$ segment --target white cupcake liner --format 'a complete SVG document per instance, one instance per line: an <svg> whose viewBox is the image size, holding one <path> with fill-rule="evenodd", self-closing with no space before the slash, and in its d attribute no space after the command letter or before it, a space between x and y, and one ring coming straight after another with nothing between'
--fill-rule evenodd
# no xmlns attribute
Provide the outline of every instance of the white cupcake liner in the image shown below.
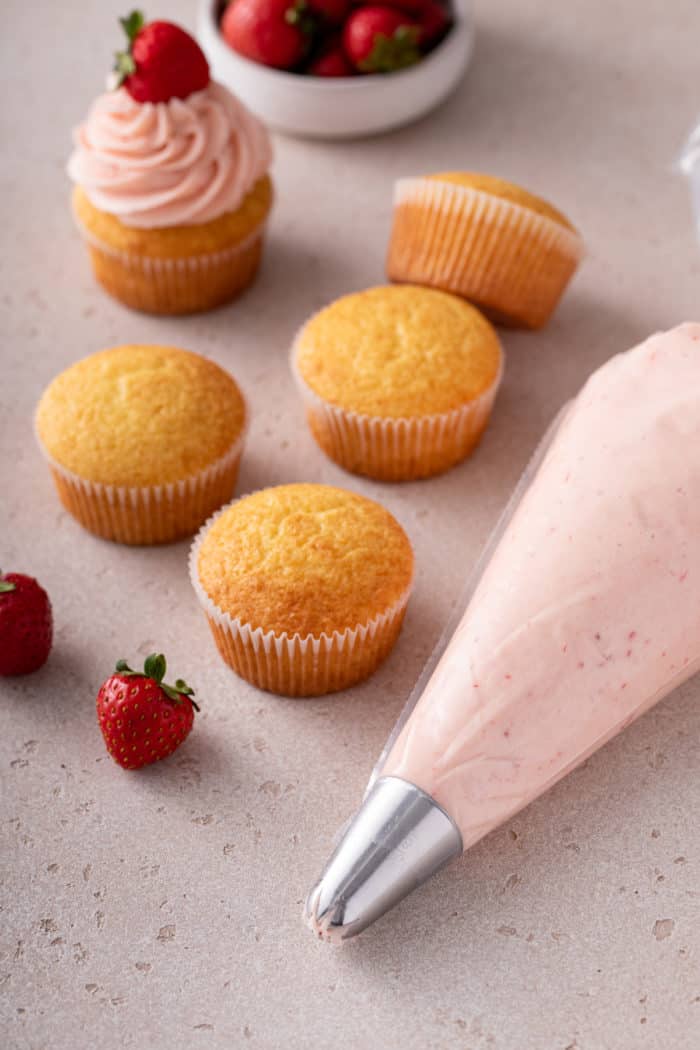
<svg viewBox="0 0 700 1050"><path fill-rule="evenodd" d="M131 308L154 314L175 315L199 312L220 306L234 299L253 282L261 260L266 224L265 218L244 238L221 250L169 257L155 257L143 252L119 249L107 244L85 227L74 211L75 220L88 249L96 278L113 297Z"/></svg>
<svg viewBox="0 0 700 1050"><path fill-rule="evenodd" d="M503 375L504 359L501 349L498 374L488 389L468 404L446 412L413 417L392 418L367 415L332 404L313 391L300 372L297 360L300 348L300 332L294 342L291 354L291 369L304 404L314 437L330 458L349 471L377 479L398 481L426 478L445 471L468 456L487 425ZM323 437L322 441L313 425L314 420L320 421Z"/></svg>
<svg viewBox="0 0 700 1050"><path fill-rule="evenodd" d="M61 496L65 507L83 527L103 538L131 545L165 543L191 536L217 505L230 498L231 493L218 490L239 464L245 442L248 414L246 405L246 421L240 434L228 450L214 462L196 474L175 482L149 486L120 486L90 481L65 468L52 457L41 440L35 420L35 434L38 445L52 472L57 486L63 485L70 505Z"/></svg>
<svg viewBox="0 0 700 1050"><path fill-rule="evenodd" d="M80 234L87 243L101 252L117 260L125 266L149 274L166 274L175 272L184 273L210 269L230 261L241 255L264 236L266 223L262 223L244 238L227 248L220 251L168 258L154 257L141 253L130 252L114 248L103 241L86 228L74 211L74 218Z"/></svg>
<svg viewBox="0 0 700 1050"><path fill-rule="evenodd" d="M395 223L390 242L387 269L392 279L426 283L461 295L507 318L511 316L535 327L543 323L552 311L585 253L583 240L577 232L528 208L477 189L420 177L398 179L394 192ZM407 220L401 221L401 205L425 206L426 218L414 232L409 229Z"/></svg>
<svg viewBox="0 0 700 1050"><path fill-rule="evenodd" d="M365 623L321 635L281 632L255 627L219 607L207 593L199 578L198 563L200 549L207 532L216 519L238 500L234 500L211 516L199 531L190 549L189 572L192 585L209 624L222 657L240 676L261 688L281 695L296 696L321 695L348 687L369 676L393 647L413 586L413 577L404 592L391 606Z"/></svg>
<svg viewBox="0 0 700 1050"><path fill-rule="evenodd" d="M425 202L452 211L455 200L469 199L475 201L476 214L487 215L495 213L505 226L514 221L518 224L524 220L537 219L537 227L547 228L550 243L567 244L570 253L580 259L585 253L583 241L579 233L546 215L535 212L521 204L497 197L485 191L454 183L416 176L397 180L394 187L394 206L407 202Z"/></svg>

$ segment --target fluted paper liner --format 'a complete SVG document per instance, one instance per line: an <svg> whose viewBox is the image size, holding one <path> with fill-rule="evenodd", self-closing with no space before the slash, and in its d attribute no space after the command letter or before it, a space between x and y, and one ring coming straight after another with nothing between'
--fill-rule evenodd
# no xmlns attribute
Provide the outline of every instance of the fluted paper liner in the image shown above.
<svg viewBox="0 0 700 1050"><path fill-rule="evenodd" d="M403 418L376 417L344 409L325 400L309 387L298 367L299 336L293 346L291 358L292 371L304 403L308 424L317 443L328 456L349 472L384 481L405 481L422 479L444 472L468 456L478 443L488 423L503 373L503 358L496 377L490 386L473 401L448 412Z"/></svg>
<svg viewBox="0 0 700 1050"><path fill-rule="evenodd" d="M412 582L398 600L365 623L339 631L304 636L255 627L219 608L205 590L199 577L198 560L201 545L210 526L228 507L223 507L206 522L195 539L189 555L190 579L206 617L216 645L222 658L238 675L259 688L292 698L316 696L348 688L371 675L391 651L399 634L412 587Z"/></svg>
<svg viewBox="0 0 700 1050"><path fill-rule="evenodd" d="M426 178L408 178L397 181L394 197L394 219L387 260L387 272L390 280L423 284L460 295L483 309L493 320L531 328L542 327L550 317L585 252L580 235L572 229L520 205L468 187Z"/></svg>
<svg viewBox="0 0 700 1050"><path fill-rule="evenodd" d="M221 251L188 256L164 258L115 249L93 235L76 217L76 221L87 246L96 280L114 297L131 308L154 314L173 315L204 311L226 303L244 291L254 280L262 257L265 223L261 224L244 239Z"/></svg>
<svg viewBox="0 0 700 1050"><path fill-rule="evenodd" d="M152 545L166 543L191 536L216 509L229 500L235 488L245 437L245 428L224 455L197 474L175 482L151 486L119 486L92 482L68 470L51 457L36 432L38 444L48 462L61 504L83 527L101 538L130 545Z"/></svg>

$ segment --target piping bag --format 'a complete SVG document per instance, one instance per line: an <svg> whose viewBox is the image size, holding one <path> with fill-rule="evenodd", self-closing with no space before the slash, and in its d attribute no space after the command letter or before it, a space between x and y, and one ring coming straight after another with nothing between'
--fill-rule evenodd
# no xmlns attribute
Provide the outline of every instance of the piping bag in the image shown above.
<svg viewBox="0 0 700 1050"><path fill-rule="evenodd" d="M700 668L700 324L685 324L611 359L591 376L576 399L562 410L523 476L457 608L379 759L363 801L306 902L306 921L319 936L336 942L358 934L434 873L533 800Z"/></svg>

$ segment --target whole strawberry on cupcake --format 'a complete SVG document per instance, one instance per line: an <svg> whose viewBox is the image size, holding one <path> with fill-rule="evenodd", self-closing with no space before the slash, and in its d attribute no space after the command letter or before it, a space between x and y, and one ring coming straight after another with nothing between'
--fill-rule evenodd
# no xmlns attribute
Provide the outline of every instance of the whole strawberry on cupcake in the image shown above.
<svg viewBox="0 0 700 1050"><path fill-rule="evenodd" d="M261 258L264 231L273 196L269 173L273 154L266 128L225 87L211 80L207 61L197 42L181 28L164 20L146 23L142 14L136 10L120 21L126 36L126 49L117 53L111 88L95 100L84 123L74 131L74 149L67 170L74 183L73 210L88 247L96 279L115 297L130 307L158 314L177 314L206 310L233 299L254 280Z"/></svg>

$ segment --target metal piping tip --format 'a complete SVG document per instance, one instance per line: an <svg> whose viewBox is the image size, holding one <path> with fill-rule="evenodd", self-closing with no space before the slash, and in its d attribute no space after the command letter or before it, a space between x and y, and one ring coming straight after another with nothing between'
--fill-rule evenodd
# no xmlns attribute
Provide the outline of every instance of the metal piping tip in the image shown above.
<svg viewBox="0 0 700 1050"><path fill-rule="evenodd" d="M347 937L343 932L342 909L340 909L331 902L330 907L326 902L322 903L323 887L320 881L312 890L307 899L305 907L305 920L308 926L317 937L330 943L339 944Z"/></svg>
<svg viewBox="0 0 700 1050"><path fill-rule="evenodd" d="M376 782L348 827L319 880L309 894L305 908L305 919L318 938L337 943L354 936L363 930L451 860L462 853L462 840L458 829L446 812L428 795L415 785L395 777L383 777Z"/></svg>

